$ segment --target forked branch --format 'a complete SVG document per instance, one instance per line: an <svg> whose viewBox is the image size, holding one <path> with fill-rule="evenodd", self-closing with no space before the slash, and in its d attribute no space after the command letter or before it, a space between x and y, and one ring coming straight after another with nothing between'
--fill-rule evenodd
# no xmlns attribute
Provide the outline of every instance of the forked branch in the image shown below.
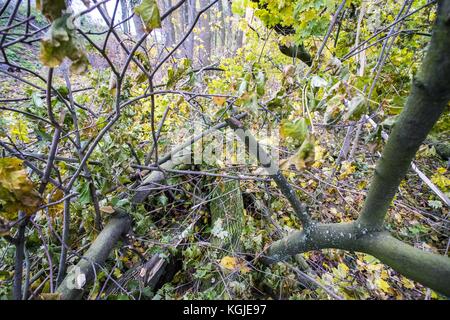
<svg viewBox="0 0 450 320"><path fill-rule="evenodd" d="M301 252L329 248L334 248L371 254L400 273L446 295L450 295L450 258L423 251L394 238L384 230L383 222L390 204L418 149L448 104L450 97L450 0L443 0L438 2L437 18L429 47L420 71L413 82L412 91L387 143L376 169L361 215L355 222L336 224L314 224L304 225L304 230L296 232L285 238L274 243L268 248L266 262L276 262Z"/></svg>

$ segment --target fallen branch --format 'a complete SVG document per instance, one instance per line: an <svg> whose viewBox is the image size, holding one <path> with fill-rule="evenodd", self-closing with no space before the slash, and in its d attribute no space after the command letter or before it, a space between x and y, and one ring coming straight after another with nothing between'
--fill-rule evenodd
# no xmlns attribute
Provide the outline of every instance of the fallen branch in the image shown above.
<svg viewBox="0 0 450 320"><path fill-rule="evenodd" d="M120 212L118 215L110 219L110 220L77 264L73 266L56 291L60 296L60 300L70 300L81 299L85 287L94 280L96 272L99 268L105 262L112 250L116 245L118 241L131 227L131 221L129 216Z"/></svg>

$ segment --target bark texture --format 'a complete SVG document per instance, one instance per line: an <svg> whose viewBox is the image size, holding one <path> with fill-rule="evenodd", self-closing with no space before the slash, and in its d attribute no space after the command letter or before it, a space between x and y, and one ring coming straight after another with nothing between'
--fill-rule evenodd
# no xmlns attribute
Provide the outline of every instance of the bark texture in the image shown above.
<svg viewBox="0 0 450 320"><path fill-rule="evenodd" d="M122 235L124 235L129 229L131 225L131 221L129 216L125 214L118 214L117 216L112 218L97 237L78 263L73 267L71 269L61 284L57 289L61 300L72 300L81 299L85 287L95 279L95 275L97 271L106 260ZM81 283L83 278L85 278L85 284Z"/></svg>
<svg viewBox="0 0 450 320"><path fill-rule="evenodd" d="M400 273L433 289L446 295L450 295L450 258L418 249L396 239L384 230L383 222L388 209L400 183L404 177L418 149L448 104L450 96L450 0L438 1L437 17L431 41L420 71L413 82L411 93L386 145L378 164L360 217L353 223L329 224L313 223L283 239L274 243L268 248L265 262L281 261L287 257L306 251L330 248L364 252L373 255Z"/></svg>

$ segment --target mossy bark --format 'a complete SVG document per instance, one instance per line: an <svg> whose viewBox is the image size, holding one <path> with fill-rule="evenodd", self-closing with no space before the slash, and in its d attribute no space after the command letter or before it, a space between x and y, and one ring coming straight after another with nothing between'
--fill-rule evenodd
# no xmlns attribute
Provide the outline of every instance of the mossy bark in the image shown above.
<svg viewBox="0 0 450 320"><path fill-rule="evenodd" d="M210 210L211 212L211 225L214 225L220 218L222 221L223 230L227 231L228 235L223 241L213 240L214 244L219 245L225 249L235 251L233 250L240 251L240 236L242 231L244 207L242 195L240 188L240 184L238 180L231 180L225 181L217 181L211 194Z"/></svg>

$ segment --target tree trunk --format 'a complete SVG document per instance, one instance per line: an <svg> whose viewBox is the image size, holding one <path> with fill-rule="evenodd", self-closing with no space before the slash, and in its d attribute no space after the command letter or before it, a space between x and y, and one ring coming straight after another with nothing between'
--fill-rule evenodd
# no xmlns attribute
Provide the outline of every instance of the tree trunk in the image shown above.
<svg viewBox="0 0 450 320"><path fill-rule="evenodd" d="M123 32L126 34L130 33L129 32L129 26L128 21L124 21L128 18L128 7L127 2L126 0L122 0L120 1L121 9L121 15L122 19L121 20L126 22L123 22L122 24Z"/></svg>
<svg viewBox="0 0 450 320"><path fill-rule="evenodd" d="M172 47L175 43L175 27L172 20L172 16L171 16L164 20L163 25L163 29L166 36L166 38L165 45L168 47ZM168 10L168 9L172 7L172 0L163 0L164 6L164 12Z"/></svg>
<svg viewBox="0 0 450 320"><path fill-rule="evenodd" d="M226 48L226 27L225 22L226 24L225 18L227 15L227 13L223 4L223 2L222 0L218 2L219 8L219 12L221 13L220 20L220 41L222 48ZM218 45L219 44L216 44L216 48Z"/></svg>
<svg viewBox="0 0 450 320"><path fill-rule="evenodd" d="M56 291L60 296L60 300L70 300L81 299L85 287L94 280L96 271L104 263L117 243L121 236L128 232L131 225L130 217L124 214L120 214L111 219L86 252L78 263L72 268Z"/></svg>
<svg viewBox="0 0 450 320"><path fill-rule="evenodd" d="M420 70L413 81L412 89L405 106L394 127L375 170L374 176L360 216L354 223L322 224L314 222L300 231L272 244L267 251L271 261L280 261L289 256L297 253L327 248L335 248L344 250L365 252L374 256L404 275L446 295L450 295L450 259L444 256L424 251L397 240L385 231L384 220L391 203L400 183L405 176L418 149L447 106L450 99L450 18L450 0L438 1L437 17L430 44Z"/></svg>
<svg viewBox="0 0 450 320"><path fill-rule="evenodd" d="M202 14L200 21L200 29L201 27L200 37L201 45L199 51L199 57L201 65L207 65L210 63L211 49L211 41L210 18L210 14L209 10ZM200 0L200 7L203 8L209 4L209 0Z"/></svg>
<svg viewBox="0 0 450 320"><path fill-rule="evenodd" d="M196 11L195 0L186 0L186 4L184 7L185 11L185 15L187 23L186 26L185 31L185 33L187 28L193 23L195 16ZM193 60L194 56L194 46L195 48L194 40L194 35L192 32L188 37L185 42L187 44L185 45L186 51L186 57L189 59Z"/></svg>
<svg viewBox="0 0 450 320"><path fill-rule="evenodd" d="M214 185L214 189L211 194L211 201L210 205L211 217L211 225L213 226L221 218L223 229L228 232L228 236L222 241L214 240L215 244L218 245L227 250L234 251L240 251L240 237L243 224L243 217L244 207L242 195L240 188L240 184L238 180L230 180L228 181L218 181Z"/></svg>

